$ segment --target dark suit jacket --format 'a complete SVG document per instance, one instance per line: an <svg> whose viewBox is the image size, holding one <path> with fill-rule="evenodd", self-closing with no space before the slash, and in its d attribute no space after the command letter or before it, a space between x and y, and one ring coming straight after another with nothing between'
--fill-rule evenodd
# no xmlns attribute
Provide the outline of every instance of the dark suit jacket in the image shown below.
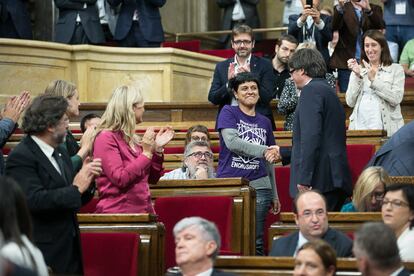
<svg viewBox="0 0 414 276"><path fill-rule="evenodd" d="M347 64L347 60L355 57L356 47L356 41L358 37L358 33L362 28L362 33L370 29L380 29L384 28L383 21L383 15L381 7L374 4L370 4L373 14L369 15L363 11L361 25L359 23L353 7L352 3L348 2L344 4L343 10L343 14L339 13L336 7L334 7L334 13L332 21L332 31L339 31L339 39L330 61L330 67L333 69L337 68L342 69L348 69Z"/></svg>
<svg viewBox="0 0 414 276"><path fill-rule="evenodd" d="M259 0L241 0L240 2L244 13L246 18L244 23L253 28L260 28L260 21L256 5L259 3ZM232 14L236 0L216 0L216 2L219 7L224 9L223 17L222 22L222 30L230 30L232 26ZM224 42L228 36L221 37L221 42Z"/></svg>
<svg viewBox="0 0 414 276"><path fill-rule="evenodd" d="M324 21L325 25L323 29L319 30L315 25L314 37L318 51L321 53L326 63L329 64L329 56L328 43L332 40L332 36L331 21L333 19L329 16L321 14L320 19ZM288 34L292 35L297 39L300 44L304 41L303 28L307 28L306 21L302 28L297 27L297 21L301 14L297 15L290 15L289 18ZM310 30L307 31L312 32L313 24Z"/></svg>
<svg viewBox="0 0 414 276"><path fill-rule="evenodd" d="M259 94L260 98L256 106L256 111L261 114L269 118L271 121L273 129L275 130L275 125L270 103L273 97L274 78L272 65L269 60L252 55L250 62L250 66L251 72L255 74L259 79L260 86L259 89ZM221 62L216 65L212 82L208 97L208 100L212 103L219 106L219 113L223 106L231 104L233 93L227 88L228 76L228 68L231 62L234 62L234 57Z"/></svg>
<svg viewBox="0 0 414 276"><path fill-rule="evenodd" d="M78 12L81 19L81 23L85 33L89 40L94 44L101 44L105 42L104 34L101 27L98 10L96 6L96 0L54 0L56 6L59 10L59 17L56 26L55 37L55 41L63 43L69 43L74 33L76 23L76 19ZM87 8L83 9L86 2Z"/></svg>
<svg viewBox="0 0 414 276"><path fill-rule="evenodd" d="M338 257L348 257L352 256L352 240L341 232L334 229L328 228L328 230L322 238L324 240L330 244L336 252ZM299 237L299 232L294 232L285 237L281 237L273 242L271 250L268 256L274 256L278 257L283 256L293 256L295 252L297 245Z"/></svg>
<svg viewBox="0 0 414 276"><path fill-rule="evenodd" d="M24 2L27 2L27 0L0 0L1 9L6 9L13 23L20 38L25 39L32 39L32 30L31 26L30 17Z"/></svg>
<svg viewBox="0 0 414 276"><path fill-rule="evenodd" d="M65 150L58 149L62 156L65 166L65 173L68 179L68 184L30 136L26 136L16 147L8 157L6 165L6 175L14 178L24 191L33 220L33 240L42 252L48 266L52 268L55 273L80 273L83 267L76 267L76 264L82 264L79 238L79 229L76 214L82 204L91 199L91 196L86 193L82 197L77 188L72 183L74 175L70 159Z"/></svg>
<svg viewBox="0 0 414 276"><path fill-rule="evenodd" d="M293 129L291 165L290 176L290 196L295 197L297 190L297 184L307 185L319 190L323 193L332 191L336 189L343 189L348 195L352 195L352 185L346 150L345 112L335 92L325 79L313 79L310 83L303 87L296 110L294 125Z"/></svg>
<svg viewBox="0 0 414 276"><path fill-rule="evenodd" d="M121 8L116 27L114 38L116 40L121 40L126 37L131 28L134 11L138 9L139 19L139 25L144 38L147 42L157 42L161 43L164 39L164 35L159 8L165 4L166 0L107 0L111 6L115 7L122 3Z"/></svg>
<svg viewBox="0 0 414 276"><path fill-rule="evenodd" d="M409 176L414 175L414 121L412 121L401 128L378 150L376 154L372 157L367 166L382 166L390 175L397 176Z"/></svg>
<svg viewBox="0 0 414 276"><path fill-rule="evenodd" d="M398 276L408 276L413 275L408 270L404 268L401 272L396 275Z"/></svg>
<svg viewBox="0 0 414 276"><path fill-rule="evenodd" d="M236 276L236 274L226 272L222 272L218 270L213 269L213 271L211 275L212 276ZM183 273L179 272L175 274L166 274L169 276L175 275L180 276L182 276L182 274Z"/></svg>

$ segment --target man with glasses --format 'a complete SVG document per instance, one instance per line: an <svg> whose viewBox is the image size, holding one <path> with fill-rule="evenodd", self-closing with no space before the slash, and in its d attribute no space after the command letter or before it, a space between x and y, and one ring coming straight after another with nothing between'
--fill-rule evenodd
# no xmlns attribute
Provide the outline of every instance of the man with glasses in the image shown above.
<svg viewBox="0 0 414 276"><path fill-rule="evenodd" d="M270 104L273 97L274 84L273 67L269 60L252 55L252 51L255 43L252 29L246 25L238 25L232 29L232 47L236 53L234 57L221 62L216 65L211 87L209 92L208 99L212 104L219 105L219 113L224 105L233 105L237 107L238 103L228 85L230 79L234 78L238 73L245 72L251 72L256 75L259 80L259 94L260 98L256 105L256 111L261 114L269 118L272 124L273 131L277 129L276 128Z"/></svg>
<svg viewBox="0 0 414 276"><path fill-rule="evenodd" d="M329 228L328 221L326 201L323 195L316 190L309 190L298 194L294 200L294 212L296 225L299 227L299 231L294 232L287 236L279 238L273 242L270 256L295 256L300 247L307 242L316 239L322 239L329 243L335 250L338 257L350 257L352 254L352 240L344 234L334 229Z"/></svg>
<svg viewBox="0 0 414 276"><path fill-rule="evenodd" d="M183 166L170 172L166 174L160 178L161 180L174 179L201 179L214 178L215 176L213 164L213 154L208 143L201 140L197 141L191 142L186 146L184 154Z"/></svg>

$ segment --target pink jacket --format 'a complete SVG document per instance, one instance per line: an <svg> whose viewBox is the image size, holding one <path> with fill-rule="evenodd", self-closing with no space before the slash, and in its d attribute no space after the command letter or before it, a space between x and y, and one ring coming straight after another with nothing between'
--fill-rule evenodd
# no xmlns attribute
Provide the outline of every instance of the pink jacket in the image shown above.
<svg viewBox="0 0 414 276"><path fill-rule="evenodd" d="M150 191L148 183L156 183L162 174L163 168L162 166L163 158L154 153L152 160L148 159L142 152L142 148L137 145L136 152L132 150L122 137L122 132L102 131L97 136L94 143L94 148L93 152L94 158L101 158L103 173L96 179L96 183L99 193L99 200L96 209L96 213L155 213L151 203Z"/></svg>

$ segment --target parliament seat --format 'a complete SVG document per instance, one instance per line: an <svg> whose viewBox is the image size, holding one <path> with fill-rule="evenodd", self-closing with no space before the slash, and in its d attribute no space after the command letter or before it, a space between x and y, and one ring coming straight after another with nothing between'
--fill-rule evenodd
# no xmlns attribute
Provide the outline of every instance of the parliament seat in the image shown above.
<svg viewBox="0 0 414 276"><path fill-rule="evenodd" d="M161 44L161 47L168 47L180 49L195 52L200 52L201 45L201 41L199 40L190 40L188 41L180 41L178 42L166 41Z"/></svg>
<svg viewBox="0 0 414 276"><path fill-rule="evenodd" d="M133 234L137 239L137 270L139 275L163 275L165 271L164 258L164 245L165 229L163 225L156 220L156 215L150 214L77 214L81 235L88 234L86 239L91 243L96 243L96 239L111 238L112 248L112 253L121 255L125 254L115 248L114 243L118 238L124 242L132 237L131 235L117 235L110 237L106 233L125 234ZM84 257L91 258L95 257L89 254ZM92 252L91 254L97 254L105 252ZM114 275L123 275L118 273L113 274ZM102 233L104 235L94 235ZM106 248L101 250L110 250ZM96 244L93 246L100 246ZM128 250L132 250L130 247ZM96 262L99 260L93 260Z"/></svg>
<svg viewBox="0 0 414 276"><path fill-rule="evenodd" d="M156 198L154 204L154 208L158 216L158 220L164 224L166 229L165 248L165 263L167 268L175 266L175 244L173 232L173 228L177 222L186 217L196 216L204 218L215 223L221 235L221 246L220 250L227 253L230 252L237 254L241 252L232 252L231 247L232 219L232 197L228 196L181 196L179 197L166 197Z"/></svg>
<svg viewBox="0 0 414 276"><path fill-rule="evenodd" d="M118 233L104 232L100 233L90 232L81 232L81 242L84 272L84 276L110 276L114 275L137 276L138 275L138 249L140 241L139 235L134 233Z"/></svg>

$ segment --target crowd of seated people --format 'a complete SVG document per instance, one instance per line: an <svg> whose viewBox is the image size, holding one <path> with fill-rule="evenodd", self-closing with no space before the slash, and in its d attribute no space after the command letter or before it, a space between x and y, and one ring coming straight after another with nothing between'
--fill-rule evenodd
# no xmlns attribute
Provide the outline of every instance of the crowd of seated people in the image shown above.
<svg viewBox="0 0 414 276"><path fill-rule="evenodd" d="M79 92L74 84L60 80L50 82L43 95L31 105L24 124L28 136L11 156L6 173L16 179L28 201L29 210L34 217L34 244L41 244L38 251L31 246L30 235L21 225L18 234L28 237L12 238L16 245L25 247L22 254L33 250L38 256L41 250L48 266L56 272L82 272L78 249L78 226L73 216L81 205L91 198L95 181L99 196L96 213L155 213L152 205L149 184L156 184L159 179L198 179L234 177L246 177L256 192L256 255L264 255L263 232L267 211L278 213L280 209L273 164L281 158L273 133L275 126L269 103L274 96L275 79L270 61L250 55L255 43L251 28L245 24L234 27L230 42L236 53L234 57L219 63L216 67L208 99L220 107L216 127L220 137L219 165L215 171L208 129L202 126L195 126L187 131L182 167L163 175L164 148L175 137L172 128L167 126L158 131L149 126L143 135L136 134L135 128L142 120L144 109L143 95L136 87L124 85L115 89L100 120L93 116L86 117L82 124L83 137L79 146L68 127L68 120L79 115ZM350 118L350 129L385 129L389 137L398 137L398 129L404 130L400 106L404 91L404 72L410 76L409 48L402 56L403 66L392 63L385 37L374 24L364 21L383 13L377 7L365 0L351 2L338 1L333 18L321 14L315 1L312 8L304 4L303 14L292 16L291 28L302 44L313 43L317 49L301 49L290 61L290 54L286 56L285 68L293 78L286 78L279 103L295 101L290 124L298 145L305 147L297 152L303 154L294 165L301 169L291 173L297 178L291 186L295 191L294 210L298 231L274 242L270 256L296 256L294 275L303 275L309 258L314 260L320 275L334 275L336 257L373 257L361 241L352 254L352 240L344 234L330 227L328 223L328 209L332 196L325 201L324 194L330 196L338 191L337 182L331 191L318 192L316 183L305 183L298 179L309 179L323 170L311 168L315 164L326 167L344 165L334 172L344 174L341 183L350 187L350 176L344 164L345 122L343 110L327 111L321 94L313 97L308 96L312 89L308 89L305 101L297 105L301 96L298 90L314 84L314 78L322 86L311 86L325 91L331 107L340 104L334 92L335 82L328 83L323 78L326 74L313 75L296 58L308 55L329 64L327 42L332 39L331 19L339 34L339 41L333 55L347 64L347 68L334 67L347 72L340 76L340 90L346 93L347 104L355 108ZM384 223L393 230L402 260L414 261L412 225L414 216L413 185L391 185L386 168L370 167L361 174L353 191L352 201L343 207L344 211L364 212L381 210ZM159 10L166 2L153 0L150 8L142 6L149 3L107 0L111 7L119 10L118 24L113 34L121 47L158 47L163 38ZM96 5L88 2L54 0L60 11L57 32L65 33L65 37L56 36L61 42L73 44L86 43L103 44L103 35L97 26L90 26L82 23L98 17ZM319 156L324 145L315 145L325 124L320 119L307 124L310 115L328 113L330 119L338 114L339 121L325 133L339 133L340 141L325 158L305 164L303 160L315 153ZM54 256L67 242L51 249L44 245L42 230L55 222L70 226L65 233L71 240L67 257L70 262L63 265ZM10 120L4 135L6 142L29 101L28 92L8 101L0 124ZM183 271L192 271L179 251L186 245L181 245L180 235L194 224L215 229L202 219L177 227L174 232L177 240L177 263ZM207 244L203 259L207 265L197 272L209 271L221 242L214 238L200 241ZM339 23L352 11L356 11L355 16L363 33L347 34L349 26ZM10 257L11 261L44 275L41 258L29 258L41 264L19 263ZM30 124L31 116L36 117L44 111L51 118L38 129ZM341 57L341 45L347 39L351 39L351 53ZM56 102L55 110L42 110L38 102L50 100ZM42 156L48 167L35 172L36 160ZM158 34L146 34L145 24L155 25ZM38 179L33 186L24 172L29 168L31 177ZM52 219L45 224L41 212L51 213ZM351 74L345 90L342 81L346 79L346 74ZM408 138L394 142L399 145L410 142ZM61 219L55 208L63 210L65 216ZM300 122L308 132L300 134ZM38 150L32 157L29 150L34 147ZM21 162L29 154L30 164ZM52 179L51 184L43 183L45 178ZM345 196L341 194L339 201L341 207ZM291 94L284 96L284 92L290 89ZM411 158L406 163L414 167ZM300 141L306 136L314 139ZM6 247L10 238L6 235Z"/></svg>

